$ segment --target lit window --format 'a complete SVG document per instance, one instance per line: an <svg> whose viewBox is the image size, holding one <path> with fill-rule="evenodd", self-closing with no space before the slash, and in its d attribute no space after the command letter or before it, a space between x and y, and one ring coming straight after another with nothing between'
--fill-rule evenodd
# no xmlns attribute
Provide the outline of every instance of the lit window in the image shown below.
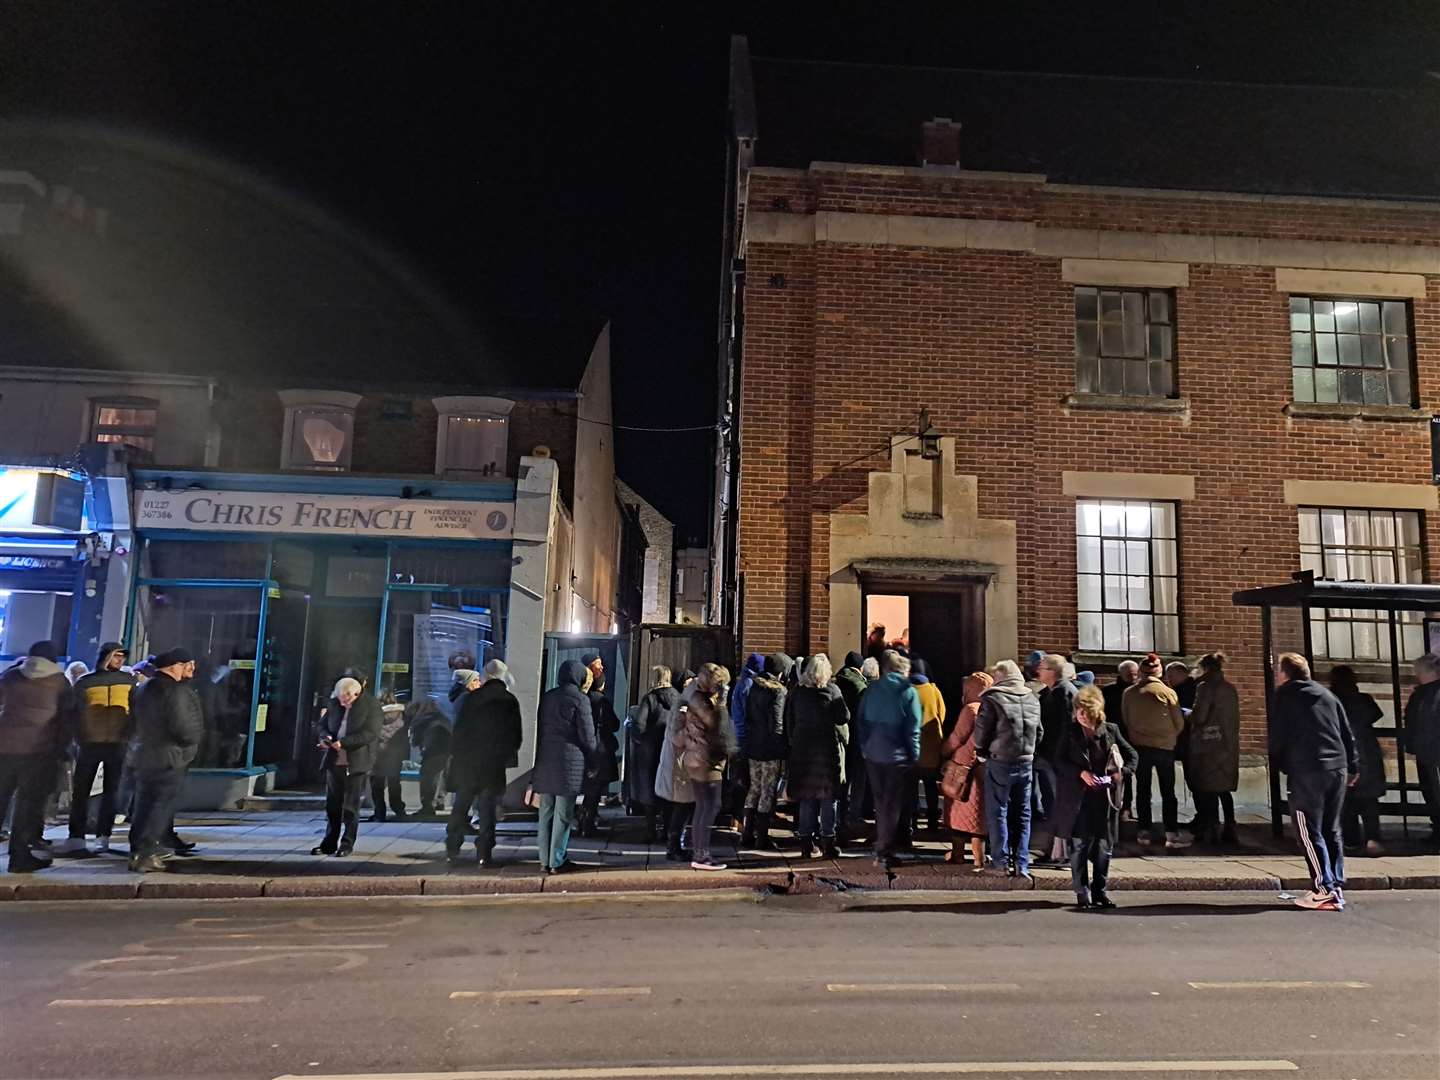
<svg viewBox="0 0 1440 1080"><path fill-rule="evenodd" d="M515 403L509 399L479 396L451 396L432 399L439 417L436 451L436 474L444 478L473 479L505 476L507 472L509 418Z"/></svg>
<svg viewBox="0 0 1440 1080"><path fill-rule="evenodd" d="M1293 395L1296 402L1338 403L1411 406L1412 402L1411 356L1408 306L1404 301L1301 297L1290 297Z"/></svg>
<svg viewBox="0 0 1440 1080"><path fill-rule="evenodd" d="M1155 397L1169 397L1175 395L1173 297L1168 290L1123 289L1075 288L1077 392L1083 393Z"/></svg>
<svg viewBox="0 0 1440 1080"><path fill-rule="evenodd" d="M1078 499L1077 503L1078 639L1080 649L1113 652L1157 652L1175 654L1180 651L1178 576L1177 503L1164 501Z"/></svg>
<svg viewBox="0 0 1440 1080"><path fill-rule="evenodd" d="M354 410L361 400L360 395L351 393L302 390L289 390L279 392L286 409L281 468L323 471L346 471L350 468L353 448Z"/></svg>
<svg viewBox="0 0 1440 1080"><path fill-rule="evenodd" d="M1299 509L1301 567L1319 579L1335 581L1361 581L1376 584L1408 584L1424 582L1421 516L1418 511L1308 507ZM1314 656L1334 659L1387 661L1391 658L1388 618L1384 613L1366 609L1310 609L1311 646ZM1397 628L1402 659L1413 660L1425 652L1421 612L1398 612Z"/></svg>
<svg viewBox="0 0 1440 1080"><path fill-rule="evenodd" d="M91 439L95 442L118 444L128 447L137 460L148 461L153 460L158 413L154 402L117 401L113 402L94 402L92 408Z"/></svg>

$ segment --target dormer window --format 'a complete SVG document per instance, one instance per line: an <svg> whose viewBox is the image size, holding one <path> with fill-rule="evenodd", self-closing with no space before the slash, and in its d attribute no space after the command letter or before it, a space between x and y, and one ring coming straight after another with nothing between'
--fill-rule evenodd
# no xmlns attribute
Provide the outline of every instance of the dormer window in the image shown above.
<svg viewBox="0 0 1440 1080"><path fill-rule="evenodd" d="M439 418L436 459L436 476L451 479L479 479L504 477L507 472L508 436L508 417L514 405L513 400L490 397L457 397L434 398Z"/></svg>
<svg viewBox="0 0 1440 1080"><path fill-rule="evenodd" d="M123 445L131 451L132 459L138 462L148 462L153 460L158 413L157 404L154 400L138 398L92 400L90 439L95 442Z"/></svg>
<svg viewBox="0 0 1440 1080"><path fill-rule="evenodd" d="M291 390L279 392L286 409L281 468L288 469L341 472L349 470L352 456L355 409L362 397L357 394L335 391Z"/></svg>

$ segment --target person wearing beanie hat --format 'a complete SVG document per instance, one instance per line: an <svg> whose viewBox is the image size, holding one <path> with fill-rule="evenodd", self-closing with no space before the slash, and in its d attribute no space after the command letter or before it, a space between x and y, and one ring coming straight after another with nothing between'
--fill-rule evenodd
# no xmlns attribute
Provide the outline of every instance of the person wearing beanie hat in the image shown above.
<svg viewBox="0 0 1440 1080"><path fill-rule="evenodd" d="M1089 670L1078 671L1074 681L1081 686L1095 685L1095 673Z"/></svg>
<svg viewBox="0 0 1440 1080"><path fill-rule="evenodd" d="M741 846L773 851L774 845L768 833L780 778L789 749L784 716L788 690L784 682L794 662L785 653L773 653L765 658L764 671L755 677L747 697L745 754L748 760L749 786L744 805Z"/></svg>
<svg viewBox="0 0 1440 1080"><path fill-rule="evenodd" d="M1177 850L1189 847L1190 841L1179 832L1178 803L1175 792L1175 748L1185 724L1177 693L1162 680L1163 663L1157 654L1149 653L1139 664L1139 680L1124 692L1122 699L1124 730L1139 756L1135 782L1138 841L1143 847L1152 844L1152 774L1157 777L1160 789L1166 849Z"/></svg>
<svg viewBox="0 0 1440 1080"><path fill-rule="evenodd" d="M1027 656L1022 666L1022 673L1025 683L1033 692L1038 694L1043 685L1040 681L1038 672L1040 666L1046 655L1045 651L1036 649L1030 652Z"/></svg>

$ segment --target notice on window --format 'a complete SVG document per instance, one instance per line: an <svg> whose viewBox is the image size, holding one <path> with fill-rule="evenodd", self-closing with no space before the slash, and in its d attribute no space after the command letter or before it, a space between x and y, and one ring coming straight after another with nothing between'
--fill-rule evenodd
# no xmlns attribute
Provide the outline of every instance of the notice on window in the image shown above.
<svg viewBox="0 0 1440 1080"><path fill-rule="evenodd" d="M254 729L257 734L263 732L267 729L268 717L268 703L260 703L257 707L256 712L255 725Z"/></svg>
<svg viewBox="0 0 1440 1080"><path fill-rule="evenodd" d="M490 616L476 613L445 612L415 615L412 632L413 660L412 669L412 701L429 696L454 720L454 707L448 697L453 681L453 672L458 669L477 669L489 640Z"/></svg>

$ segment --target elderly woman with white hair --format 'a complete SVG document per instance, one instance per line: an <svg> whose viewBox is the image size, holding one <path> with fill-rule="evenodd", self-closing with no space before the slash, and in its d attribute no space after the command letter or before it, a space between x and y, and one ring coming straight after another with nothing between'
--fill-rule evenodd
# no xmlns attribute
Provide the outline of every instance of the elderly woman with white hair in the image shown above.
<svg viewBox="0 0 1440 1080"><path fill-rule="evenodd" d="M378 701L365 691L360 680L347 676L336 682L331 703L318 724L318 745L324 751L321 768L326 780L326 804L327 826L323 841L312 850L311 854L347 856L352 852L358 836L359 811L362 795L368 785L370 772L376 761L384 716Z"/></svg>
<svg viewBox="0 0 1440 1080"><path fill-rule="evenodd" d="M827 654L817 654L806 661L797 689L787 696L784 716L790 751L788 762L788 792L797 804L797 835L801 842L801 858L809 858L814 854L817 824L824 858L839 858L836 831L838 799L844 790L846 749L849 739L849 712L838 686L832 681L833 669Z"/></svg>

